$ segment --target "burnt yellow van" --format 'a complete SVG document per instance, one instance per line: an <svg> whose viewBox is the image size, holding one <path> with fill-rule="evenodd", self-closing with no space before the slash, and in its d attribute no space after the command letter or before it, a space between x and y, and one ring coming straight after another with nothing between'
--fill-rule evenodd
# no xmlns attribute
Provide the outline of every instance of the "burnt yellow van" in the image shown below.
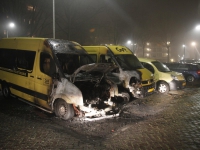
<svg viewBox="0 0 200 150"><path fill-rule="evenodd" d="M89 54L95 62L100 63L104 62L107 63L112 63L118 66L120 70L116 70L113 74L120 77L121 83L121 84L123 88L118 88L121 89L126 88L131 94L132 92L132 96L137 98L146 96L147 95L154 92L155 88L155 84L153 75L150 71L143 67L137 57L133 54L131 50L126 47L122 46L108 45L104 45L106 46L83 46L83 47ZM138 80L139 82L141 84L138 84Z"/></svg>
<svg viewBox="0 0 200 150"><path fill-rule="evenodd" d="M48 112L54 113L59 117L65 120L67 120L75 116L97 117L106 115L114 111L111 109L118 110L114 107L116 106L114 99L119 96L117 86L113 81L106 78L106 74L118 67L110 64L95 64L84 49L78 43L65 40L41 38L6 38L4 39L0 39L0 89L5 98L15 97L31 105L33 105Z"/></svg>

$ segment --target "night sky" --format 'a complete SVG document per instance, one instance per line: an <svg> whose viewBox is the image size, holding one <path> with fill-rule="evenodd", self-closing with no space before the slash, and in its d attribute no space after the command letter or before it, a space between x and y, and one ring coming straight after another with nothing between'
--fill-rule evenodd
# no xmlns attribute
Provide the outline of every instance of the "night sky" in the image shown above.
<svg viewBox="0 0 200 150"><path fill-rule="evenodd" d="M72 0L55 0L56 24L56 38L68 39L76 41L83 45L84 44L92 44L113 43L122 45L129 39L136 42L142 38L146 38L150 41L167 40L171 41L171 47L172 51L177 51L178 54L182 49L182 43L188 45L187 49L191 48L190 44L192 40L197 42L196 48L200 42L200 31L198 32L194 30L195 26L200 22L200 0ZM22 23L17 25L18 29L12 31L9 35L18 36L27 36L52 37L52 0L28 0L24 1L16 0L0 0L0 8L1 34L2 34L5 28L5 24L6 20L5 16L9 16L9 20L14 20L18 23L25 17L27 17L27 13L23 13L16 9L19 2L26 5L31 4L35 4L41 10L45 11L44 19L36 20L37 29L31 28L30 28L23 32L21 30L27 27L22 27ZM42 24L41 20L46 20L44 29L38 29L40 24ZM27 31L31 29L32 33ZM0 35L2 38L4 35Z"/></svg>

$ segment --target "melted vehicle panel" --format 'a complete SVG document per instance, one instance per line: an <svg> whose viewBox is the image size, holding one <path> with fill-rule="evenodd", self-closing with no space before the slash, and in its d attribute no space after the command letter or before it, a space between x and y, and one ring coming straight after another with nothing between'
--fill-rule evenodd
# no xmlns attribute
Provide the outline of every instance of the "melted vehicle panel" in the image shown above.
<svg viewBox="0 0 200 150"><path fill-rule="evenodd" d="M53 102L57 98L61 97L66 100L66 102L73 105L77 115L91 116L95 117L104 116L110 111L114 112L114 110L118 110L116 107L116 103L118 103L118 97L123 97L118 92L118 86L112 81L117 81L120 79L115 79L111 80L107 78L107 74L118 67L112 64L94 64L92 60L82 47L78 44L63 40L56 40L52 39L46 41L51 48L53 52L54 58L58 65L58 70L60 78L56 84L55 83L55 88L53 92ZM119 78L118 76L114 78Z"/></svg>

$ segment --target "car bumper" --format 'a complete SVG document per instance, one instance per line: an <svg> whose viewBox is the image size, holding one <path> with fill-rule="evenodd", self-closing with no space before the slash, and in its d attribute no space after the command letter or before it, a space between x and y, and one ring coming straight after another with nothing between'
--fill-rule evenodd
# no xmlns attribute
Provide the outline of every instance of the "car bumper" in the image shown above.
<svg viewBox="0 0 200 150"><path fill-rule="evenodd" d="M170 90L176 90L185 88L186 84L186 81L184 80L179 81L181 80L177 81L178 80L172 80L169 84Z"/></svg>
<svg viewBox="0 0 200 150"><path fill-rule="evenodd" d="M149 85L143 86L143 90L144 96L150 95L150 94L154 93L155 89L155 83L153 83Z"/></svg>

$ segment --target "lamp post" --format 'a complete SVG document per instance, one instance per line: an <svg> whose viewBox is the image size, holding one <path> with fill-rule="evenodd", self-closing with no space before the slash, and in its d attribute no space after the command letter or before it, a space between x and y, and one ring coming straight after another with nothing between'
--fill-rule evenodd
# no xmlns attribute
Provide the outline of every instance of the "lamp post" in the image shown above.
<svg viewBox="0 0 200 150"><path fill-rule="evenodd" d="M7 38L8 38L8 26L10 29L11 28L12 28L16 25L13 23L9 23L9 25L8 25L6 33L7 34Z"/></svg>
<svg viewBox="0 0 200 150"><path fill-rule="evenodd" d="M194 55L195 53L195 48L196 44L197 43L193 42L191 44L194 48ZM196 58L198 56L195 56L195 60Z"/></svg>
<svg viewBox="0 0 200 150"><path fill-rule="evenodd" d="M168 63L170 62L169 57L169 51L170 43L171 42L167 41L167 45L168 55L168 61L167 59Z"/></svg>
<svg viewBox="0 0 200 150"><path fill-rule="evenodd" d="M187 46L183 45L184 55L183 56L183 60L185 60L185 47Z"/></svg>
<svg viewBox="0 0 200 150"><path fill-rule="evenodd" d="M55 1L53 0L53 37L55 40Z"/></svg>

